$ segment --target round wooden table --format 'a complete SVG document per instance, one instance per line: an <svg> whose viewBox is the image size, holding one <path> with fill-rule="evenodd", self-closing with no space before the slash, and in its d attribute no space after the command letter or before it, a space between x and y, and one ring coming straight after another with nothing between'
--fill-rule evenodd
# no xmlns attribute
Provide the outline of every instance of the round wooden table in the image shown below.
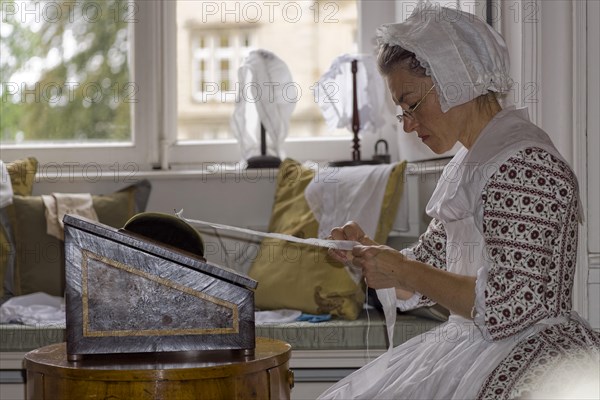
<svg viewBox="0 0 600 400"><path fill-rule="evenodd" d="M238 353L221 351L203 352L124 354L86 356L80 361L67 361L66 343L55 344L29 352L25 357L25 367L27 371L27 399L80 400L88 399L135 400L236 399L289 399L294 377L288 367L292 347L284 342L266 338L257 338L254 356L244 356Z"/></svg>

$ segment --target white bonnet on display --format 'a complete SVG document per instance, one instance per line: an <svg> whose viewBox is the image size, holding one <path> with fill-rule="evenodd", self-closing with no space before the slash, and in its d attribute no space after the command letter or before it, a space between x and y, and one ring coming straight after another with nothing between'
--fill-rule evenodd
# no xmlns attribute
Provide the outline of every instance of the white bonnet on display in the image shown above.
<svg viewBox="0 0 600 400"><path fill-rule="evenodd" d="M233 133L240 145L243 158L246 160L261 153L261 122L266 129L267 140L266 144L267 155L284 158L283 144L288 134L291 116L298 100L289 97L287 90L290 86L295 87L291 72L286 63L273 53L263 49L257 49L250 52L238 70L239 84L239 98L236 104L231 120L231 128Z"/></svg>
<svg viewBox="0 0 600 400"><path fill-rule="evenodd" d="M385 124L385 119L380 111L384 106L386 92L385 83L378 71L375 59L372 55L362 54L344 54L334 59L329 70L322 75L318 82L318 88L315 93L320 108L329 129L345 128L352 133L353 101L353 90L351 66L353 60L357 60L357 105L360 121L361 131L378 132Z"/></svg>
<svg viewBox="0 0 600 400"><path fill-rule="evenodd" d="M478 16L458 10L442 7L427 1L419 3L410 17L403 22L383 25L376 31L379 44L397 45L413 53L435 84L442 111L446 112L451 108L465 103L488 92L507 93L513 84L509 74L509 57L507 47L502 36Z"/></svg>

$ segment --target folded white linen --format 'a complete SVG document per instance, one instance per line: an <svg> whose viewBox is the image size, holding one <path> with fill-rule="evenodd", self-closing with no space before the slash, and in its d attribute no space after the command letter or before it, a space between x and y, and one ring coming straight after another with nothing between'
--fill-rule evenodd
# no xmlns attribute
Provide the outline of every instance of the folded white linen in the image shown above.
<svg viewBox="0 0 600 400"><path fill-rule="evenodd" d="M408 184L405 178L404 183L405 187L404 188L401 195L400 201L394 222L392 226L392 230L401 232L405 232L410 230L409 218L409 212L408 189L407 190Z"/></svg>
<svg viewBox="0 0 600 400"><path fill-rule="evenodd" d="M319 224L318 235L320 239L329 236L331 229L342 225L351 220L357 222L362 228L366 235L373 238L376 233L384 195L389 176L395 164L386 164L382 165L370 165L339 168L333 176L328 170L326 174L318 172L305 190L305 198Z"/></svg>
<svg viewBox="0 0 600 400"><path fill-rule="evenodd" d="M255 323L256 325L276 323L283 323L292 322L296 320L302 313L302 312L298 310L284 309L277 309L279 310L261 311L255 311Z"/></svg>
<svg viewBox="0 0 600 400"><path fill-rule="evenodd" d="M34 325L38 326L43 325L59 325L64 326L66 322L65 306L62 297L52 296L41 292L37 292L31 294L13 297L8 300L0 306L0 323L21 323L27 325Z"/></svg>
<svg viewBox="0 0 600 400"><path fill-rule="evenodd" d="M45 207L45 214L47 226L47 234L56 237L61 240L64 240L64 228L63 219L66 214L73 214L93 220L98 222L98 216L93 206L93 202L91 194L87 193L72 194L56 193L52 193L52 195L42 195L42 199Z"/></svg>

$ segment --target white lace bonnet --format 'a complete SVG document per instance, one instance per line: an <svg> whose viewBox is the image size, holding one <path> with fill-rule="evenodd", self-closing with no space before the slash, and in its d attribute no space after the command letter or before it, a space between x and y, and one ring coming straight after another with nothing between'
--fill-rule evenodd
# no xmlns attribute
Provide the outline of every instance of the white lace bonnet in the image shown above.
<svg viewBox="0 0 600 400"><path fill-rule="evenodd" d="M513 81L509 75L509 56L503 37L484 21L475 15L458 10L442 7L427 1L419 3L406 22L382 25L377 31L378 44L397 45L413 53L435 85L442 111L446 112L451 108L465 103L489 91L504 93L509 91Z"/></svg>

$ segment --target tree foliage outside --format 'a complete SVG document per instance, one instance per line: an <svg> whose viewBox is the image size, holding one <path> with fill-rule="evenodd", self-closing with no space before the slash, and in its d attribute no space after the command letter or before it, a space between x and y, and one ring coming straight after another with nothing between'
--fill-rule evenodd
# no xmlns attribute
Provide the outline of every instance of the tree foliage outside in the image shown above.
<svg viewBox="0 0 600 400"><path fill-rule="evenodd" d="M0 140L5 143L124 141L132 140L131 118L137 90L129 71L130 34L136 15L135 3L125 0L68 0L64 1L0 0L0 98Z"/></svg>

